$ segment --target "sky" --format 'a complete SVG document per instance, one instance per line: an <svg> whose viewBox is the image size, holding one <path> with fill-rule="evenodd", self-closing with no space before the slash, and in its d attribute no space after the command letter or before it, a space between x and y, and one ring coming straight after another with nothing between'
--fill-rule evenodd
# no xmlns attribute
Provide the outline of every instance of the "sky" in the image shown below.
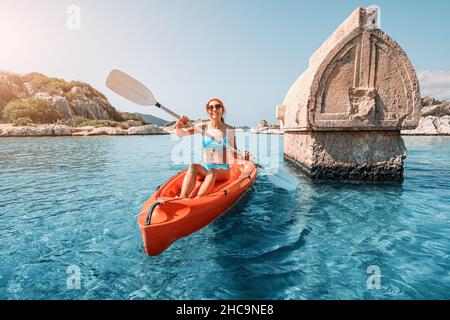
<svg viewBox="0 0 450 320"><path fill-rule="evenodd" d="M305 1L297 0L136 0L0 0L0 70L20 73L39 72L53 77L86 82L103 92L117 110L146 113L170 120L170 117L153 107L139 107L114 94L104 84L110 70L116 68L123 70L150 87L158 101L177 112L193 119L206 117L204 105L212 97L222 98L226 107L226 122L235 125L256 125L262 118L275 123L275 107L282 103L289 88L307 67L309 58L342 22L359 6L377 5L381 10L381 28L397 41L408 55L419 76L422 95L432 95L438 98L450 99L450 43L447 38L450 31L450 0L417 1L390 0L382 1L328 0Z"/></svg>

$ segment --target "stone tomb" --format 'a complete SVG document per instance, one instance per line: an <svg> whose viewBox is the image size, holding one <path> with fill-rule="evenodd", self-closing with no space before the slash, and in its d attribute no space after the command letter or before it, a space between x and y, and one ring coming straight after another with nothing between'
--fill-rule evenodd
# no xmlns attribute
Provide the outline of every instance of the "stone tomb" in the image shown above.
<svg viewBox="0 0 450 320"><path fill-rule="evenodd" d="M406 149L399 131L403 129L413 129L417 126L420 115L420 93L417 75L406 54L395 41L377 27L377 8L357 8L336 30L312 56L307 69L291 87L282 105L277 106L277 117L284 132L284 148L285 159L308 174L311 178L332 178L378 180L403 180L403 162L406 156Z"/></svg>

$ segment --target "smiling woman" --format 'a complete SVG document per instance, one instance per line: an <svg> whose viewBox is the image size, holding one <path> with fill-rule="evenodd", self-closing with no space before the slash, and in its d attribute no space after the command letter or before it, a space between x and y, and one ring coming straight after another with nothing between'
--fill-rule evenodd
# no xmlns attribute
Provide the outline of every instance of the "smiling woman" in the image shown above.
<svg viewBox="0 0 450 320"><path fill-rule="evenodd" d="M212 98L206 104L205 109L210 119L208 122L201 123L198 127L201 128L203 151L203 162L201 164L191 164L191 165L184 179L180 197L189 197L194 189L197 176L205 180L197 194L197 197L201 197L209 192L216 182L221 182L230 178L230 163L237 162L239 158L236 152L228 152L225 145L229 145L233 148L237 150L235 134L235 128L229 125L224 122L225 107L223 102L217 98ZM180 136L192 135L198 133L185 115L177 123L177 135ZM244 157L247 162L249 159L249 154L247 152Z"/></svg>

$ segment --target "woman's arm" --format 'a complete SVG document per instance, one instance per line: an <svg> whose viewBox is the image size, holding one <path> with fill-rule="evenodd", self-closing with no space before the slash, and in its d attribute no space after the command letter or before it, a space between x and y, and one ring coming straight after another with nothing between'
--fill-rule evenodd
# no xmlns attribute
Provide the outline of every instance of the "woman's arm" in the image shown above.
<svg viewBox="0 0 450 320"><path fill-rule="evenodd" d="M190 120L190 119L183 115L177 122L176 125L176 135L180 137L192 135L196 133L196 132Z"/></svg>
<svg viewBox="0 0 450 320"><path fill-rule="evenodd" d="M250 155L248 152L248 151L243 152L241 156L235 151L232 151L232 155L236 162L237 161L242 160L243 155L245 160L249 160L250 159ZM235 150L239 150L237 147L236 138L235 127L230 127L232 128L230 134L231 139L230 140L230 144Z"/></svg>
<svg viewBox="0 0 450 320"><path fill-rule="evenodd" d="M228 142L231 147L237 150L236 141L236 139L234 127L227 125L226 128L226 134L228 138ZM226 151L231 155L233 162L237 160L238 160L238 156L236 152L229 149Z"/></svg>

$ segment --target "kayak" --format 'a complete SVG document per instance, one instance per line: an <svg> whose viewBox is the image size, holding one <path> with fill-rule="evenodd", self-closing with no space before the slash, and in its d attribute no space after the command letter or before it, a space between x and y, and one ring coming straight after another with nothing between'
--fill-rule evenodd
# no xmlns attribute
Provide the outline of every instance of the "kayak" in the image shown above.
<svg viewBox="0 0 450 320"><path fill-rule="evenodd" d="M252 162L247 161L230 165L230 178L225 181L216 183L208 194L195 198L203 181L198 176L194 189L189 198L176 198L180 195L183 180L187 170L182 171L160 186L156 191L145 203L139 215L138 222L146 253L150 256L157 256L169 247L172 243L197 231L206 226L228 210L241 199L254 183L256 179L258 169Z"/></svg>

